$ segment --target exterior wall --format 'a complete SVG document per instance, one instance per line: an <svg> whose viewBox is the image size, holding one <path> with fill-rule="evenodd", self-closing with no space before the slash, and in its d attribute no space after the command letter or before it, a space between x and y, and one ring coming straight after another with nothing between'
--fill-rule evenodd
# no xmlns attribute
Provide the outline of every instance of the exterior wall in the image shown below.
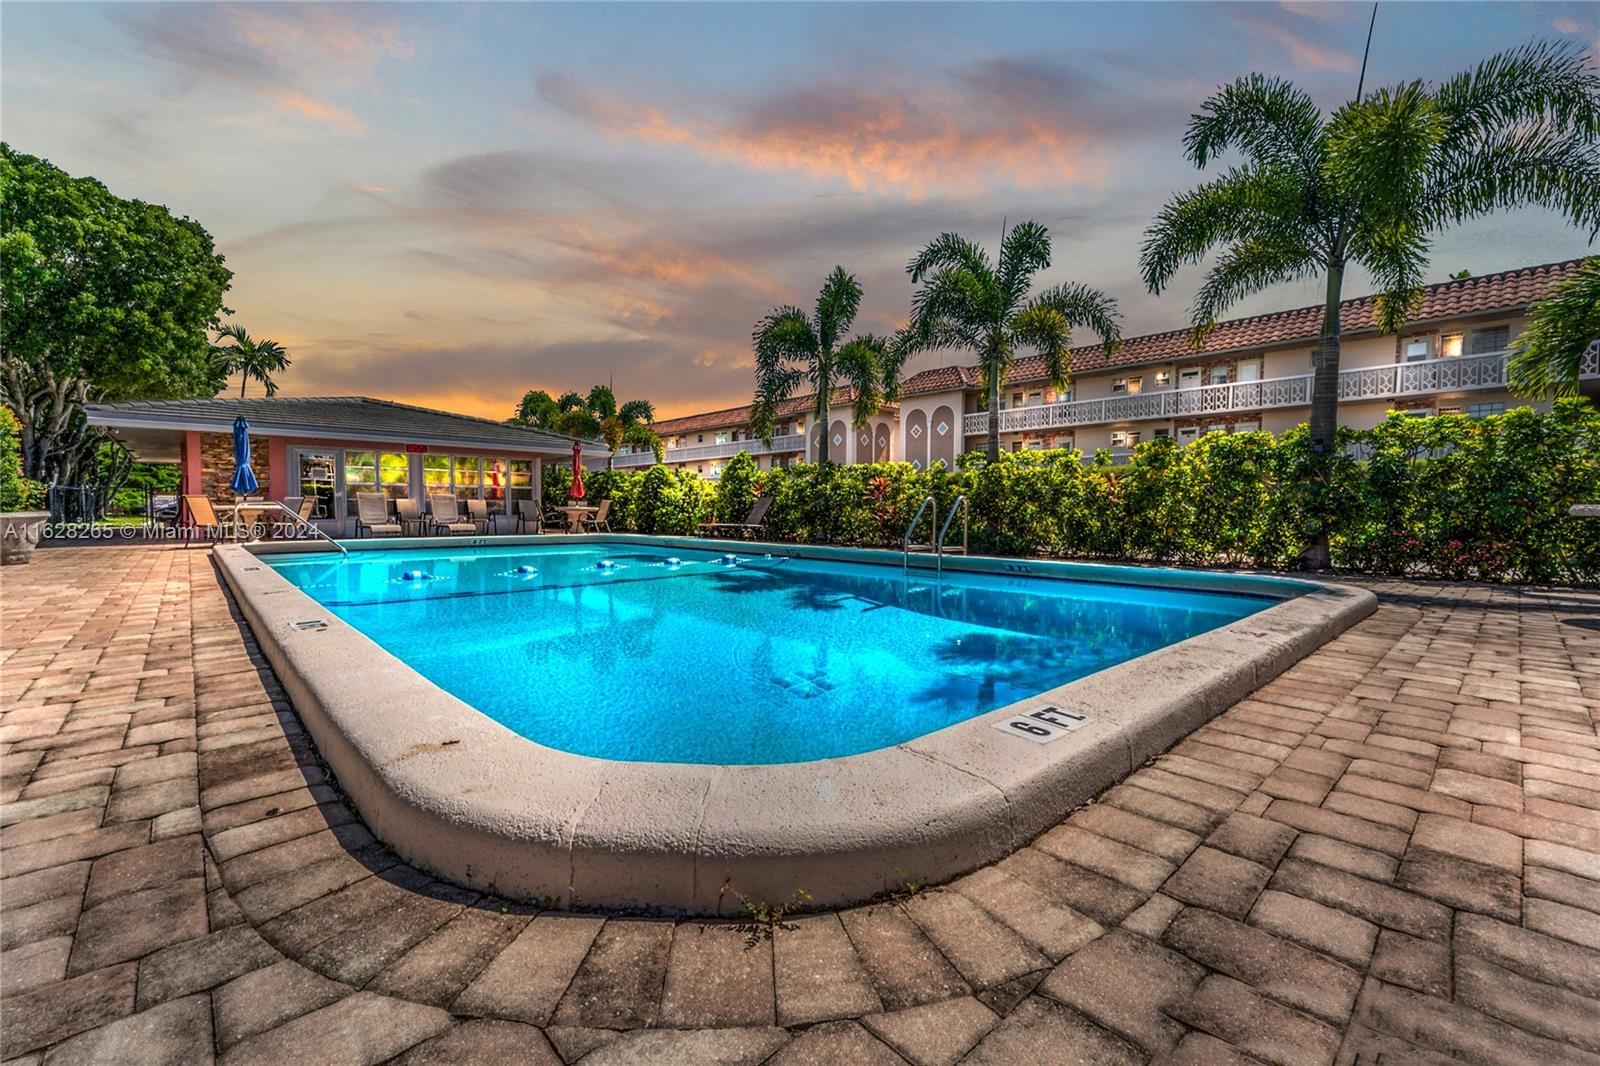
<svg viewBox="0 0 1600 1066"><path fill-rule="evenodd" d="M1105 447L1120 455L1134 442L1166 435L1182 442L1215 428L1238 431L1258 428L1281 434L1308 419L1310 382L1315 342L1304 340L1257 350L1218 353L1130 367L1098 369L1073 375L1069 393L1060 396L1046 382L1010 381L1001 396L1001 418L1037 428L1014 430L1002 423L1001 445L1005 450L1072 446L1088 454ZM1484 381L1485 363L1451 365L1443 338L1455 336L1460 356L1473 357L1475 336L1503 328L1490 349L1497 352L1521 335L1526 316L1501 313L1426 324L1397 334L1346 337L1341 346L1341 370L1351 372L1408 365L1408 345L1426 341L1427 365L1408 372L1365 374L1345 379L1348 398L1339 404L1342 424L1367 429L1385 419L1391 409L1436 412L1453 409L1475 415L1530 404L1502 387L1419 389L1418 382L1449 380L1470 386ZM852 429L847 408L829 412L830 434L842 439L830 451L836 462L872 462L887 457L921 468L983 447L987 420L979 417L984 399L976 390L954 390L904 397L896 410L887 410L863 430ZM1196 375L1199 388L1224 385L1185 401L1172 396L1153 406L1137 398L1182 392L1185 371ZM1094 406L1018 417L1016 409L1046 406L1067 400L1105 406ZM1140 378L1137 395L1129 388L1113 391L1114 380ZM815 460L817 427L812 426L805 458ZM691 434L688 444L714 440L711 430ZM1584 392L1600 393L1600 383L1590 377ZM762 455L757 462L769 469L779 457ZM888 435L887 452L880 443L880 431ZM1259 390L1248 386L1254 380L1266 383Z"/></svg>
<svg viewBox="0 0 1600 1066"><path fill-rule="evenodd" d="M229 486L234 470L232 434L195 434L199 439L199 483L198 492L218 501L231 501L237 498ZM250 440L252 456L252 467L261 486L255 496L264 496L268 494L272 478L270 437L251 435Z"/></svg>

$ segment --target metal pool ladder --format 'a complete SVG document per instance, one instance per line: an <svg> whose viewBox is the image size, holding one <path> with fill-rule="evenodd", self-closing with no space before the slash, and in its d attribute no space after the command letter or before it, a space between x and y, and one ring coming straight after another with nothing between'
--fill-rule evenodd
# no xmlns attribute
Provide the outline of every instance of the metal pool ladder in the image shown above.
<svg viewBox="0 0 1600 1066"><path fill-rule="evenodd" d="M270 504L276 509L290 516L301 527L325 541L340 552L347 561L349 555L347 549L308 520L301 517L298 512L279 501L264 501Z"/></svg>
<svg viewBox="0 0 1600 1066"><path fill-rule="evenodd" d="M912 544L912 537L924 513L930 511L930 537L937 522L937 501L932 495L924 499L909 524L903 538L903 571L909 571L909 554L914 551L921 552L925 551L937 554L938 549L937 540L932 538L928 544Z"/></svg>
<svg viewBox="0 0 1600 1066"><path fill-rule="evenodd" d="M942 556L946 553L965 555L969 552L969 530L970 510L968 498L961 494L953 503L945 521L939 530L935 545L936 573L942 576ZM959 548L945 546L946 537L950 526L958 511L962 514L962 542Z"/></svg>

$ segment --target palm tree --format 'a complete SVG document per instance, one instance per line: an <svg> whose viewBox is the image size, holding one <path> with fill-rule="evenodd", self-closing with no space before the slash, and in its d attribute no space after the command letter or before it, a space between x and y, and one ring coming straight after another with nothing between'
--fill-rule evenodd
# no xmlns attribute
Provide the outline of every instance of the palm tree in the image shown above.
<svg viewBox="0 0 1600 1066"><path fill-rule="evenodd" d="M827 420L837 386L846 385L853 389L852 420L858 429L899 393L899 376L906 352L900 339L865 334L840 343L856 318L863 291L858 281L841 266L834 269L824 281L812 316L795 306L774 307L753 330L756 382L751 428L765 443L771 444L779 409L805 381L813 391L812 420L822 428L817 461L829 463Z"/></svg>
<svg viewBox="0 0 1600 1066"><path fill-rule="evenodd" d="M623 444L651 448L659 462L662 456L662 441L650 427L654 417L654 406L647 400L632 400L619 405L610 386L596 385L585 398L574 391L553 399L545 390L530 390L523 395L511 420L515 424L547 429L567 435L603 439L613 454Z"/></svg>
<svg viewBox="0 0 1600 1066"><path fill-rule="evenodd" d="M1592 257L1585 260L1576 273L1556 286L1548 298L1533 306L1526 329L1513 344L1508 376L1512 389L1529 396L1578 396L1582 360L1585 352L1600 341L1600 257Z"/></svg>
<svg viewBox="0 0 1600 1066"><path fill-rule="evenodd" d="M1435 87L1414 81L1361 97L1325 117L1309 95L1284 80L1253 74L1217 91L1191 120L1185 139L1186 156L1200 169L1234 149L1244 161L1170 202L1147 232L1140 264L1149 291L1159 293L1185 264L1196 264L1220 246L1190 309L1197 345L1232 303L1278 282L1321 277L1325 282L1324 312L1315 356L1309 437L1326 477L1337 442L1341 290L1348 264L1365 267L1378 287L1378 323L1385 332L1400 329L1419 296L1433 233L1499 209L1538 205L1558 211L1576 224L1600 232L1600 81L1580 49L1536 43L1499 54ZM1315 569L1328 566L1327 523L1308 542L1302 561Z"/></svg>
<svg viewBox="0 0 1600 1066"><path fill-rule="evenodd" d="M1051 265L1051 241L1046 227L1031 221L1003 230L998 264L992 264L983 248L953 233L943 233L907 264L912 281L922 286L914 295L910 332L919 347L955 348L976 353L988 406L987 458L991 462L999 460L999 397L1018 346L1032 347L1041 355L1053 386L1065 389L1070 371L1072 327L1083 326L1094 330L1112 351L1121 346L1119 316L1115 299L1086 285L1062 284L1029 298L1033 276Z"/></svg>
<svg viewBox="0 0 1600 1066"><path fill-rule="evenodd" d="M286 370L291 362L288 352L273 340L254 340L241 325L233 324L220 328L217 342L210 346L211 358L220 378L225 379L235 373L241 374L240 398L244 397L247 383L253 379L263 385L267 396L274 396L278 385L272 375ZM232 342L225 345L221 344L224 339Z"/></svg>

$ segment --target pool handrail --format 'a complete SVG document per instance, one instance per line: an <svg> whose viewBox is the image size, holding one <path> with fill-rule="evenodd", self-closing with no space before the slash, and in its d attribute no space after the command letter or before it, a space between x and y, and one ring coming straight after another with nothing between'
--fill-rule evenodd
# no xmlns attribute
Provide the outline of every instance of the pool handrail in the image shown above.
<svg viewBox="0 0 1600 1066"><path fill-rule="evenodd" d="M902 539L903 559L903 571L909 571L909 557L912 547L911 540L915 530L924 513L931 507L932 511L930 518L930 534L937 525L937 502L934 496L930 495L924 499L910 522ZM937 552L937 542L928 544L929 551Z"/></svg>

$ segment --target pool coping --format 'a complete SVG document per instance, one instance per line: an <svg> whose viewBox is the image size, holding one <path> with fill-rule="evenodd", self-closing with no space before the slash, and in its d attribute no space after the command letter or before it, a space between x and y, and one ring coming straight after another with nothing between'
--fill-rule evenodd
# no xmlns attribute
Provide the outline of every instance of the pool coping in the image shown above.
<svg viewBox="0 0 1600 1066"><path fill-rule="evenodd" d="M813 762L733 766L610 761L562 752L523 737L433 684L259 561L258 555L318 548L290 545L219 546L214 556L251 629L327 763L373 832L409 862L467 887L567 907L741 915L746 900L778 905L802 891L819 907L851 904L906 885L939 883L1012 853L1070 812L1376 609L1376 597L1367 590L1290 578L974 556L944 558L945 569L1292 596L1255 614L1001 708L885 749ZM621 534L566 537L419 538L346 544L358 550L593 542L757 551L901 565L895 552ZM1084 716L1081 726L1038 744L994 725L1048 708ZM911 557L918 571L932 568L931 558Z"/></svg>

